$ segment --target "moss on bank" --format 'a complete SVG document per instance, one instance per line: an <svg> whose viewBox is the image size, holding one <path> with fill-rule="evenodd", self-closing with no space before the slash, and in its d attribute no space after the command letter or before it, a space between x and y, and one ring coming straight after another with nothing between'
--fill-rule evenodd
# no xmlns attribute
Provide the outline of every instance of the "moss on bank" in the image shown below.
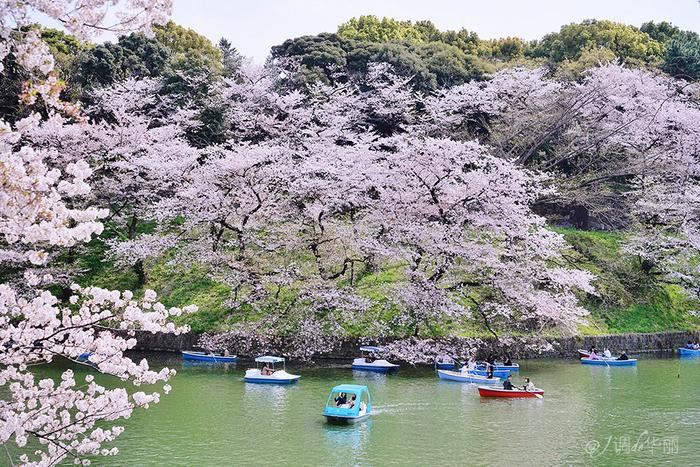
<svg viewBox="0 0 700 467"><path fill-rule="evenodd" d="M588 325L580 327L580 334L589 335L617 333L697 330L700 326L700 320L688 312L699 308L698 303L688 299L678 286L661 282L644 274L635 258L623 251L624 233L585 231L568 228L554 228L563 235L571 246L565 257L570 265L591 271L599 277L595 284L600 297L584 297L582 303L591 313ZM131 289L138 293L147 288L157 291L163 303L169 306L182 306L193 303L199 306L200 313L182 318L196 332L225 329L234 323L244 320L253 321L261 317L250 309L232 311L227 304L230 290L228 286L212 281L199 268L185 269L171 265L165 257L145 264L146 284L139 288L136 274L129 268L119 268L105 258L105 247L101 241L93 241L85 251L76 256L74 265L86 271L77 279L80 284L90 284L113 289ZM357 278L355 289L360 295L383 303L392 286L403 278L400 265L373 272L367 272ZM419 330L423 336L429 337L449 334L468 337L482 337L490 334L478 320L467 320L460 322L446 322ZM393 314L392 308L377 307L366 319L390 322ZM361 336L366 323L358 323L346 329L351 335ZM393 327L392 332L397 335L411 333L408 329Z"/></svg>
<svg viewBox="0 0 700 467"><path fill-rule="evenodd" d="M582 326L580 330L582 334L586 335L634 332L651 332L696 330L700 325L700 320L688 312L698 309L698 302L689 299L678 285L664 283L656 277L646 275L642 270L637 259L624 251L621 247L624 242L624 234L619 232L582 231L570 228L556 228L555 230L563 235L572 248L566 255L574 265L593 272L598 278L595 283L600 297L588 297L583 300L583 306L591 312L589 326Z"/></svg>

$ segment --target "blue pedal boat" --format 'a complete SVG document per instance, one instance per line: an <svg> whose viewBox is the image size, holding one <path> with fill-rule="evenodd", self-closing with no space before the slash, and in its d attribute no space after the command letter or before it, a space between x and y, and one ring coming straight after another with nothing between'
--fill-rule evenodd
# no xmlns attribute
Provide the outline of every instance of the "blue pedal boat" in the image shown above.
<svg viewBox="0 0 700 467"><path fill-rule="evenodd" d="M700 349L699 349L678 348L680 349L678 349L680 356L687 357L693 357L700 356Z"/></svg>
<svg viewBox="0 0 700 467"><path fill-rule="evenodd" d="M487 378L486 376L482 376L454 371L444 370L437 370L439 378L445 380L466 383L473 383L487 385L492 385L501 384L501 380L497 377L491 378Z"/></svg>
<svg viewBox="0 0 700 467"><path fill-rule="evenodd" d="M281 357L271 356L260 356L255 359L256 364L256 368L247 369L244 376L244 382L263 384L290 384L295 383L299 380L300 376L287 373L286 368L285 359ZM282 363L283 369L277 371L276 365Z"/></svg>
<svg viewBox="0 0 700 467"><path fill-rule="evenodd" d="M385 349L381 347L373 346L363 346L359 348L362 353L362 357L353 359L352 369L355 370L369 371L383 373L388 373L389 371L398 370L399 365L391 363L384 359L377 359L376 355L383 353Z"/></svg>
<svg viewBox="0 0 700 467"><path fill-rule="evenodd" d="M322 414L328 421L332 422L355 423L366 419L372 414L372 408L371 397L367 386L350 384L342 384L332 388L327 400Z"/></svg>
<svg viewBox="0 0 700 467"><path fill-rule="evenodd" d="M601 358L597 359L581 358L580 360L582 364L590 365L607 366L636 366L637 363L637 359L620 360L614 359L609 359Z"/></svg>
<svg viewBox="0 0 700 467"><path fill-rule="evenodd" d="M519 364L516 363L511 365L506 365L502 363L497 362L493 365L494 371L500 371L507 370L511 372L515 372L519 371ZM477 365L477 369L479 370L483 370L485 371L486 369L485 365Z"/></svg>
<svg viewBox="0 0 700 467"><path fill-rule="evenodd" d="M237 356L231 356L219 355L211 353L208 354L204 352L192 351L183 351L181 352L183 360L194 361L206 362L215 363L235 363L237 360Z"/></svg>
<svg viewBox="0 0 700 467"><path fill-rule="evenodd" d="M510 370L495 370L494 368L493 374L494 378L498 378L505 379L510 374ZM481 376L487 376L487 372L484 368L484 370L479 369L475 369L473 370L468 370L468 373Z"/></svg>

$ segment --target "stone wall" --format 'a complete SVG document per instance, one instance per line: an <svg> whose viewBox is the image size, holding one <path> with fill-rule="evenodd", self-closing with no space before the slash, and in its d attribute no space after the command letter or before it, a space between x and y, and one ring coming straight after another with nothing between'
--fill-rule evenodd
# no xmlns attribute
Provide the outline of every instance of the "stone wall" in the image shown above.
<svg viewBox="0 0 700 467"><path fill-rule="evenodd" d="M610 348L614 353L624 349L631 353L673 351L682 346L689 340L697 341L700 336L697 332L665 332L661 333L637 333L591 336L581 336L545 339L553 349L545 351L539 349L541 341L525 339L520 342L506 346L492 338L477 339L473 338L453 337L425 340L411 339L402 342L402 346L414 346L424 353L429 353L433 349L449 349L449 353L460 356L467 355L470 349L478 348L478 358L484 358L491 353L498 355L508 352L515 358L569 358L577 355L577 349L594 346L601 350L606 347ZM183 350L196 349L199 335L194 333L178 335L145 333L141 332L136 335L138 343L136 350L176 352ZM356 338L338 340L332 354L317 356L323 359L339 359L346 360L357 356L359 345L392 345L393 340L376 340ZM275 349L275 353L286 355L285 348Z"/></svg>

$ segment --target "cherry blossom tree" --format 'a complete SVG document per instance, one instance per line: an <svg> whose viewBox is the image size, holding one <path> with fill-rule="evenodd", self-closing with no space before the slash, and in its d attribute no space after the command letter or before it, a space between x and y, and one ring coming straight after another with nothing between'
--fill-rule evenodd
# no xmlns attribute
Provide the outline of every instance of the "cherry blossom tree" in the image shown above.
<svg viewBox="0 0 700 467"><path fill-rule="evenodd" d="M75 118L80 118L80 107L61 100L60 95L63 85L54 69L55 62L48 47L41 39L38 30L22 28L34 22L37 15L43 15L60 23L70 33L81 39L85 40L104 30L121 34L136 31L152 34L151 25L155 23L165 23L172 8L172 0L59 0L53 1L29 0L27 1L7 1L0 3L0 61L12 53L19 65L31 75L20 98L27 104L35 104L39 98L47 107L58 109ZM0 63L0 72L4 71Z"/></svg>
<svg viewBox="0 0 700 467"><path fill-rule="evenodd" d="M222 93L233 136L226 143L203 150L198 165L177 175L174 194L161 200L151 214L159 227L157 234L141 236L123 245L124 251L156 256L167 250L175 251L173 265L199 266L215 280L231 287L231 314L251 306L269 319L255 324L276 327L276 332L292 336L306 323L308 328L338 333L357 320L387 308L396 316L395 324L413 334L448 319L458 320L475 315L494 331L513 326L535 331L551 326L571 331L586 312L578 306L574 290L592 293L591 275L566 268L558 255L566 247L561 237L545 228L544 220L529 209L538 198L554 192L544 187L547 178L502 158L494 148L474 142L458 142L444 136L433 138L419 135L426 126L417 116L417 96L384 65L372 69L369 85L312 86L306 93L282 88L269 75L243 70L241 80L228 82ZM347 313L349 298L359 304L363 297L355 287L357 278L392 265L401 265L402 279L387 289L388 302L358 307L359 313ZM169 222L174 216L183 220L177 226Z"/></svg>
<svg viewBox="0 0 700 467"><path fill-rule="evenodd" d="M187 143L185 133L193 119L190 111L183 109L173 112L158 94L162 84L157 80L128 80L94 92L90 99L91 105L84 109L84 115L91 120L69 125L60 115L54 115L24 135L34 147L53 148L52 164L59 166L76 161L88 161L95 171L88 203L109 208L106 221L114 250L121 252L117 256L121 263L133 266L141 285L145 283L145 270L138 251L126 248L122 243L134 239L138 228L152 207L167 193L171 192L178 174L185 172L195 165L200 154L198 150Z"/></svg>
<svg viewBox="0 0 700 467"><path fill-rule="evenodd" d="M39 277L26 269L26 264L41 265L49 259L46 248L69 247L88 240L103 229L100 220L108 214L106 210L89 206L79 207L91 191L87 181L93 171L80 156L66 162L54 148L27 146L23 135L31 133L39 123L39 117L34 115L11 126L0 121L0 256L3 262L25 271L26 287L21 291L3 279L0 290L0 385L8 389L0 405L0 443L14 442L20 449L31 444L31 451L20 455L19 462L26 465L54 465L69 456L77 463L89 464L88 455L115 455L118 448L102 448L103 443L113 441L124 429L120 427L104 428L97 423L128 417L135 407L147 407L160 399L157 392L130 392L123 388L108 389L97 383L91 374L78 383L72 370L63 371L60 383L48 378L36 381L32 367L62 357L77 361L80 354L88 354L89 365L102 373L139 385L166 382L175 372L169 369L151 370L146 359L136 363L123 354L137 344L132 334L136 329L152 332L183 332L186 327L176 327L168 318L196 311L194 306L168 309L156 300L155 292L147 290L142 300L129 293L75 285L69 301L63 305L51 292L33 289L49 278ZM47 80L31 83L29 96L41 95L47 105L78 118L77 108L60 103L51 71L54 62L34 32L23 34L18 31L35 12L43 13L64 23L71 32L83 34L96 29L108 28L114 30L147 28L171 8L169 2L147 2L133 0L127 9L116 13L117 25L103 26L109 8L118 2L6 2L0 6L1 55L14 54L20 64L39 78L48 76ZM62 126L61 117L53 116L50 125ZM165 383L162 390L167 393L171 388Z"/></svg>

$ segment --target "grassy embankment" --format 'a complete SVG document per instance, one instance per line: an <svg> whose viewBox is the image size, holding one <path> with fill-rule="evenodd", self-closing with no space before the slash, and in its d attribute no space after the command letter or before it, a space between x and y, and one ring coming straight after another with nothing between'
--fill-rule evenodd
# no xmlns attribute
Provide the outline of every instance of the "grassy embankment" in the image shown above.
<svg viewBox="0 0 700 467"><path fill-rule="evenodd" d="M689 314L690 310L698 309L698 304L686 298L680 287L662 282L643 273L636 258L626 255L621 248L623 233L583 231L557 227L572 247L566 254L573 263L598 275L596 285L601 297L587 298L582 303L591 313L588 325L580 327L580 333L588 335L631 332L652 332L699 329L700 319ZM139 287L136 275L132 270L119 268L104 260L104 246L96 240L77 261L77 266L89 270L78 281L83 284L90 284L113 289L131 289L137 292L147 287L156 291L167 306L180 306L193 303L200 307L200 312L184 319L196 331L222 329L241 320L254 320L258 318L251 312L231 312L226 305L229 294L228 286L213 282L196 269L184 270L168 265L166 258L147 264L147 280L144 287ZM401 279L401 268L388 268L378 272L365 274L356 281L356 289L360 295L382 301L392 284ZM428 335L454 334L476 336L489 334L478 321L466 321L421 329L421 334ZM381 309L369 319L391 320L391 311ZM363 326L359 325L346 329L352 334L362 335ZM398 335L406 330L395 329Z"/></svg>

